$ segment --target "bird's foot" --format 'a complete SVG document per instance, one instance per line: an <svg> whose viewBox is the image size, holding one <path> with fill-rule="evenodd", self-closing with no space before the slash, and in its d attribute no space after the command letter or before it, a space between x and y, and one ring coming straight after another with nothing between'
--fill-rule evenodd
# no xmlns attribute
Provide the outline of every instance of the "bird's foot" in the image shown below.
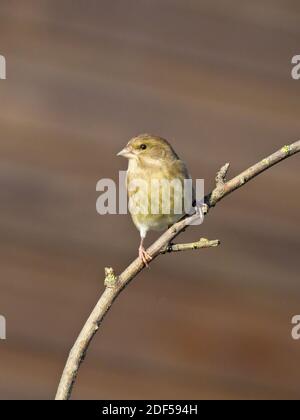
<svg viewBox="0 0 300 420"><path fill-rule="evenodd" d="M145 265L147 267L150 265L148 264L152 259L151 255L145 250L143 246L140 246L139 249L139 257Z"/></svg>

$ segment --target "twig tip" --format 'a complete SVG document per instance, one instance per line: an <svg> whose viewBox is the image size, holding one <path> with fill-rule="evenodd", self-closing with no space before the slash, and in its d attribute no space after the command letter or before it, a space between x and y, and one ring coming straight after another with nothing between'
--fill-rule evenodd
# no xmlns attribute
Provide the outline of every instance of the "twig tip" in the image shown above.
<svg viewBox="0 0 300 420"><path fill-rule="evenodd" d="M104 285L107 287L114 287L118 280L118 277L116 276L112 267L105 267L105 276Z"/></svg>

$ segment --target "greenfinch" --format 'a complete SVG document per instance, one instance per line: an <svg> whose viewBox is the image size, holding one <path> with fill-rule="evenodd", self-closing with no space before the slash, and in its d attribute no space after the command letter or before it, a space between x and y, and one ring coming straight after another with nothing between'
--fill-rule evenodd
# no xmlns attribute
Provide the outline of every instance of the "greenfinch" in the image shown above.
<svg viewBox="0 0 300 420"><path fill-rule="evenodd" d="M142 134L131 139L125 147L117 154L126 158L129 160L126 178L126 184L129 201L129 209L134 223L140 233L141 239L138 252L140 258L147 267L152 258L147 252L144 247L144 242L147 232L153 230L158 231L166 229L184 216L191 208L195 197L192 187L188 189L186 185L191 185L191 178L185 164L178 156L167 140L157 136L146 134ZM190 180L190 184L187 184L185 180Z"/></svg>

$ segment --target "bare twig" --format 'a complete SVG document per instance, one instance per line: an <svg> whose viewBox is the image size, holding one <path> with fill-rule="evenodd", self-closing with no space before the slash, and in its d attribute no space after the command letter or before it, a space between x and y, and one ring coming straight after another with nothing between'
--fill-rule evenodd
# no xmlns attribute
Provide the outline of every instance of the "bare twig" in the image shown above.
<svg viewBox="0 0 300 420"><path fill-rule="evenodd" d="M221 167L221 168L218 172L215 179L216 185L216 187L221 188L223 187L226 181L226 177L230 166L230 163L226 163L225 165Z"/></svg>
<svg viewBox="0 0 300 420"><path fill-rule="evenodd" d="M163 248L160 252L162 254L173 252L192 250L195 250L203 248L215 247L221 244L219 240L209 240L205 238L201 238L200 240L192 243L178 244L169 244Z"/></svg>
<svg viewBox="0 0 300 420"><path fill-rule="evenodd" d="M106 270L106 275L105 282L106 288L100 298L81 331L70 353L64 369L56 395L56 400L64 400L69 398L81 363L92 339L99 327L104 317L116 298L126 286L144 267L140 259L137 258L117 277L111 268ZM223 198L230 193L244 185L249 181L264 171L281 161L295 154L300 151L300 140L290 145L283 147L279 150L246 170L237 176L226 182L226 177L229 166L229 164L224 165L217 174L216 179L216 187L209 195L205 197L205 202L207 206L205 214ZM168 252L168 244L177 236L196 221L199 216L196 213L181 220L175 224L164 233L160 237L147 251L154 259L162 253ZM171 252L186 249L195 249L195 243L193 244L187 244L171 245ZM204 247L200 245L201 239L197 244L196 249ZM215 245L218 245L216 240Z"/></svg>

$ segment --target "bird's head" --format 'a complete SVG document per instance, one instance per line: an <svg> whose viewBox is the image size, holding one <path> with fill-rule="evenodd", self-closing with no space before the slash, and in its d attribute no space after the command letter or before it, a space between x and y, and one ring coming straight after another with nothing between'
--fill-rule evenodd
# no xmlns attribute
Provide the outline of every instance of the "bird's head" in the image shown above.
<svg viewBox="0 0 300 420"><path fill-rule="evenodd" d="M168 141L160 137L155 136L147 134L142 134L138 136L131 139L128 143L125 148L118 153L118 156L122 156L129 159L139 160L142 162L153 162L168 159L172 160L174 159L178 159L178 157L171 146Z"/></svg>

